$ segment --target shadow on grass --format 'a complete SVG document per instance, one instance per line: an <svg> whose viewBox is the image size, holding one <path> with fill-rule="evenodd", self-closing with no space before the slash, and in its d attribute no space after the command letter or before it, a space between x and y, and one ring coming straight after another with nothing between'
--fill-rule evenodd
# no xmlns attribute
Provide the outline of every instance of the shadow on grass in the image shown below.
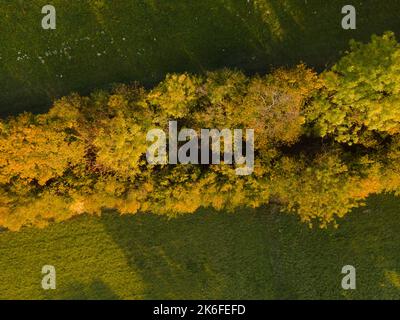
<svg viewBox="0 0 400 320"><path fill-rule="evenodd" d="M141 215L134 217L125 216L115 219L115 214L107 214L103 219L105 228L124 252L128 263L132 269L139 273L141 278L146 285L146 291L144 297L150 299L214 299L218 298L237 299L249 299L259 297L271 296L272 292L270 284L264 280L270 278L268 246L265 236L265 229L260 215L246 214L247 223L243 223L243 214L227 215L201 211L195 215L167 221L163 218L151 215Z"/></svg>
<svg viewBox="0 0 400 320"><path fill-rule="evenodd" d="M233 214L203 210L193 214L170 220L152 215L122 216L108 212L101 217L81 216L66 222L52 225L42 230L27 228L18 233L4 232L0 235L0 298L31 299L37 298L58 299L302 299L400 299L400 240L399 199L387 194L370 198L367 206L356 210L341 221L339 229L320 230L316 228L311 230L295 217L280 213L272 207L266 207L255 210L239 210ZM42 275L40 271L44 264L54 265L57 270L57 290L44 291L41 287ZM341 268L346 265L352 265L356 268L357 290L344 291L341 287Z"/></svg>
<svg viewBox="0 0 400 320"><path fill-rule="evenodd" d="M342 51L346 49L351 38L367 41L372 33L381 33L387 30L399 31L400 27L397 13L400 9L400 2L396 0L369 0L368 4L361 0L352 1L358 12L358 28L354 31L342 31L340 24L342 18L341 9L348 2L341 0L217 0L153 1L125 0L109 3L105 1L89 2L85 1L77 2L53 1L57 9L58 24L56 31L45 31L40 28L40 10L43 0L23 1L18 5L0 5L2 31L0 35L0 41L7 45L0 47L0 87L0 117L25 111L44 112L52 100L73 91L85 94L94 89L106 87L113 82L125 82L138 81L150 87L164 78L166 73L186 71L196 73L227 67L241 69L248 73L265 73L272 67L292 65L302 61L320 70L336 61Z"/></svg>
<svg viewBox="0 0 400 320"><path fill-rule="evenodd" d="M146 286L145 298L152 299L363 299L400 298L400 290L397 286L400 267L399 246L398 199L388 196L371 198L369 209L359 209L342 221L339 230L311 230L292 217L263 208L256 211L242 211L232 214L209 212L202 210L197 214L167 221L163 218L150 215L126 216L118 218L113 214L106 214L102 219L105 228L125 254L129 266L139 274ZM347 264L354 265L357 270L357 291L345 291L341 289L342 267Z"/></svg>
<svg viewBox="0 0 400 320"><path fill-rule="evenodd" d="M47 295L47 299L54 300L88 300L92 299L103 300L118 300L119 296L112 291L104 282L99 279L94 279L90 284L86 284L78 282L70 283L60 291L56 290L50 290Z"/></svg>

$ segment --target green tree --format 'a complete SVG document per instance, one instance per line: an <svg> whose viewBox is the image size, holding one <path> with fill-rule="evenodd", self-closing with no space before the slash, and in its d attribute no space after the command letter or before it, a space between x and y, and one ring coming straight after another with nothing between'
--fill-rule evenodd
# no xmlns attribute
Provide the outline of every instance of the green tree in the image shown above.
<svg viewBox="0 0 400 320"><path fill-rule="evenodd" d="M351 50L330 70L321 75L325 87L315 99L307 113L308 122L315 124L318 134L323 137L331 136L340 142L362 144L369 146L375 146L379 141L376 136L383 138L400 132L400 108L397 107L400 102L400 47L393 33L389 32L380 37L373 35L371 43L363 44L353 41L351 43Z"/></svg>

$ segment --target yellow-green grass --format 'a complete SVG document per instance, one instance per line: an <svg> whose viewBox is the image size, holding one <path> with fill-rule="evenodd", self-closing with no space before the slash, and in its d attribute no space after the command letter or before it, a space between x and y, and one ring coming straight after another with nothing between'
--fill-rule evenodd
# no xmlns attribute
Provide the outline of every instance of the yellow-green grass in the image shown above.
<svg viewBox="0 0 400 320"><path fill-rule="evenodd" d="M362 298L400 298L400 200L386 195L370 199L368 207L357 209L342 222L338 230L310 230L293 216L285 216L269 206L258 210L243 210L234 214L218 213L203 210L193 215L170 220L150 215L124 216L109 213L100 218L85 216L41 230L27 229L18 233L0 232L0 298L50 298L127 298L131 299L170 298L278 299L293 298L357 299ZM335 0L120 0L116 1L90 0L77 1L55 0L51 2L57 8L57 31L41 30L41 7L50 2L46 0L0 0L0 116L27 111L44 111L53 99L75 90L83 93L117 82L137 81L152 86L170 72L203 72L224 67L238 68L250 73L265 72L271 67L290 65L303 61L320 70L336 61L352 38L367 41L372 33L381 33L387 30L400 31L400 0L351 1L357 9L357 31L341 30L341 8L349 1ZM357 291L343 291L340 286L342 265L351 264L357 268ZM41 267L46 264L55 265L57 272L57 291L41 290Z"/></svg>
<svg viewBox="0 0 400 320"><path fill-rule="evenodd" d="M234 214L220 213L203 210L193 215L170 220L151 215L123 216L107 213L100 217L81 217L65 223L53 225L43 230L27 229L17 233L3 232L0 236L0 299L51 299L230 299L400 299L400 199L389 196L380 196L370 199L367 207L356 210L345 219L338 230L309 229L295 218L278 212L272 207L240 211ZM44 291L41 287L41 267L46 264L55 265L57 273L57 290ZM341 289L341 268L349 263L357 269L357 290L347 291Z"/></svg>
<svg viewBox="0 0 400 320"><path fill-rule="evenodd" d="M95 88L105 87L114 82L125 82L138 81L146 85L152 85L164 78L166 73L188 71L197 73L224 67L238 68L250 73L258 72L264 73L271 67L297 64L301 61L320 69L335 62L342 52L348 48L348 41L353 38L367 41L374 32L380 34L387 30L400 31L400 2L396 0L355 0L350 3L357 8L357 30L342 30L341 23L343 6L349 4L346 0L136 0L86 0L78 1L56 0L50 2L57 8L57 30L43 30L41 26L42 6L48 4L49 0L0 0L0 115L4 116L25 111L45 111L53 99L74 91L86 93Z"/></svg>

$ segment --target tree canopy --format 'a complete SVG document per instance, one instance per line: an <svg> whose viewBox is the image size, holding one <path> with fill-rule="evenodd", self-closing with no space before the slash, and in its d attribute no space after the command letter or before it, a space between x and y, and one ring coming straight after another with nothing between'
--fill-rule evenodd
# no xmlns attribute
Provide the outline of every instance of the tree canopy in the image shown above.
<svg viewBox="0 0 400 320"><path fill-rule="evenodd" d="M219 210L233 210L242 206L257 207L273 201L282 204L282 210L297 213L302 221L325 227L363 203L371 193L400 192L400 171L398 167L400 155L400 46L391 32L380 37L374 36L369 44L351 43L351 49L331 69L319 74L302 64L292 69L282 68L263 76L257 75L250 77L237 70L220 70L201 75L171 74L155 88L147 90L137 84L116 86L111 91L98 91L86 97L74 93L56 101L48 113L36 115L26 113L0 121L0 225L11 230L18 230L24 226L44 226L53 221L62 221L83 213L100 214L105 209L116 209L122 214L149 212L171 216L192 213L201 207L212 207ZM227 165L151 165L146 162L147 132L154 128L166 129L170 120L178 120L179 126L199 130L203 128L252 128L255 132L255 170L250 176L236 176L234 167Z"/></svg>

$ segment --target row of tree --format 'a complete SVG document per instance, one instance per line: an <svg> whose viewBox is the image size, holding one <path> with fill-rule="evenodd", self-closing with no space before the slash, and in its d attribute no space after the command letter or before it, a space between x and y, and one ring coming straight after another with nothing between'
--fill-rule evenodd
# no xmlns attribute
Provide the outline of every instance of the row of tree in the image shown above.
<svg viewBox="0 0 400 320"><path fill-rule="evenodd" d="M380 37L374 36L369 44L351 43L351 50L331 69L319 75L302 64L292 69L279 69L265 76L248 77L239 71L223 70L200 75L178 74L168 75L164 81L150 91L138 85L118 85L111 91L98 91L87 97L73 94L56 101L48 113L37 115L27 113L0 121L0 225L11 230L18 230L23 226L44 226L53 221L62 221L83 213L99 214L106 208L116 209L122 214L149 212L171 216L195 212L200 207L210 207L220 210L233 210L239 207L258 207L273 201L281 204L283 210L297 213L302 221L312 224L315 220L321 227L325 227L358 206L372 193L400 192L400 46L391 32ZM232 165L151 165L146 162L147 132L155 127L167 130L169 120L177 120L180 126L199 130L203 128L252 128L255 132L255 172L248 176L237 176Z"/></svg>

